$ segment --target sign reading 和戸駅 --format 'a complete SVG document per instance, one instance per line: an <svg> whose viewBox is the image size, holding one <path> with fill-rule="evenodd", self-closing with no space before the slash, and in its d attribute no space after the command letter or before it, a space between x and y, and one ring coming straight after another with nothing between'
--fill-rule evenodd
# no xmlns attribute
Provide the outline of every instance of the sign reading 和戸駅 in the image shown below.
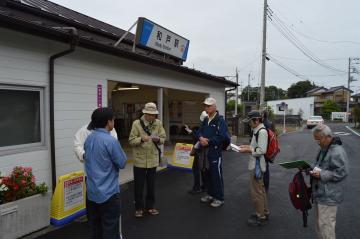
<svg viewBox="0 0 360 239"><path fill-rule="evenodd" d="M189 40L186 39L172 32L149 20L145 18L140 17L137 24L136 39L135 38L136 44L150 48L170 55L183 60L184 61L186 60L189 46Z"/></svg>

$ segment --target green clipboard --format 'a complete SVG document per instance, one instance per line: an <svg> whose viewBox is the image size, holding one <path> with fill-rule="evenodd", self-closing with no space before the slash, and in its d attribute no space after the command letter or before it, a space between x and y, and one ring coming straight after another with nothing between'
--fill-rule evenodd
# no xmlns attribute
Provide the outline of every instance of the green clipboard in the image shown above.
<svg viewBox="0 0 360 239"><path fill-rule="evenodd" d="M298 161L294 161L279 163L279 165L287 169L300 168L304 169L312 167L310 165L310 164L303 160L296 160Z"/></svg>

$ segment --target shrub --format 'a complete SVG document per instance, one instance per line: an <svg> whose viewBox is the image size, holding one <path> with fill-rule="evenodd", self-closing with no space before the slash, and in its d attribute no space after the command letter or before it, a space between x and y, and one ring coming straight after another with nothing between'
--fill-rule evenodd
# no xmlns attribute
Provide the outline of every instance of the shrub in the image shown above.
<svg viewBox="0 0 360 239"><path fill-rule="evenodd" d="M2 192L2 199L0 203L4 203L13 201L41 193L46 193L48 189L45 183L38 185L35 184L35 177L33 174L31 167L26 167L16 166L11 173L10 176L3 177L1 181L2 181L0 185L4 185L7 189Z"/></svg>

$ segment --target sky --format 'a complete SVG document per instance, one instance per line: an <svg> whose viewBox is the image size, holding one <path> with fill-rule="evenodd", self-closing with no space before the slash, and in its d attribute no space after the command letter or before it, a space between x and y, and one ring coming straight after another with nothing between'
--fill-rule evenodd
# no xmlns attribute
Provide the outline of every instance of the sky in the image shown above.
<svg viewBox="0 0 360 239"><path fill-rule="evenodd" d="M263 0L184 0L180 1L162 0L133 0L129 1L101 0L83 1L77 0L51 0L56 3L120 28L126 30L140 17L144 17L190 40L190 46L185 66L219 76L234 76L237 68L239 76L239 82L244 88L249 82L250 73L250 86L258 86L260 81L263 19ZM360 19L360 0L355 0L268 0L269 12L267 23L267 50L270 60L266 62L266 86L274 85L281 88L286 89L292 84L298 81L307 79L319 86L329 87L341 85L347 86L349 57L353 58L360 57L360 33L359 29ZM353 74L355 78L359 80L351 83L351 89L356 93L360 94L360 75ZM357 61L351 60L360 71L360 64L356 65ZM227 78L234 81L234 77Z"/></svg>

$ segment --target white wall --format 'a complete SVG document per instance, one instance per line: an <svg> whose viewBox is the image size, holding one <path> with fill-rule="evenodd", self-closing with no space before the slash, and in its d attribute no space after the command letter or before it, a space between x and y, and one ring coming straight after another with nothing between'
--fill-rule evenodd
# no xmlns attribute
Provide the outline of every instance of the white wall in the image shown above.
<svg viewBox="0 0 360 239"><path fill-rule="evenodd" d="M55 139L57 175L62 175L77 170L82 169L82 165L76 160L73 151L73 135L79 127L89 122L91 113L97 106L97 85L101 83L103 92L102 98L103 106L107 106L107 80L126 82L205 93L217 99L219 112L224 113L224 86L221 84L180 73L155 67L84 49L78 48L73 53L57 60L55 66ZM30 166L34 168L34 174L38 177L38 181L44 181L49 185L51 184L50 165L49 138L48 70L48 60L51 55L67 49L67 45L0 28L0 83L13 84L20 84L45 87L46 117L46 146L43 150L0 156L0 171L6 175L15 165Z"/></svg>
<svg viewBox="0 0 360 239"><path fill-rule="evenodd" d="M309 118L312 115L314 115L314 103L315 97L304 97L306 98L286 99L282 100L268 101L267 104L269 106L273 109L275 114L283 114L283 111L279 111L277 105L283 103L281 102L285 102L288 106L288 110L292 109L293 113L293 115L297 115L300 109L302 109L303 113L302 117L304 120Z"/></svg>

